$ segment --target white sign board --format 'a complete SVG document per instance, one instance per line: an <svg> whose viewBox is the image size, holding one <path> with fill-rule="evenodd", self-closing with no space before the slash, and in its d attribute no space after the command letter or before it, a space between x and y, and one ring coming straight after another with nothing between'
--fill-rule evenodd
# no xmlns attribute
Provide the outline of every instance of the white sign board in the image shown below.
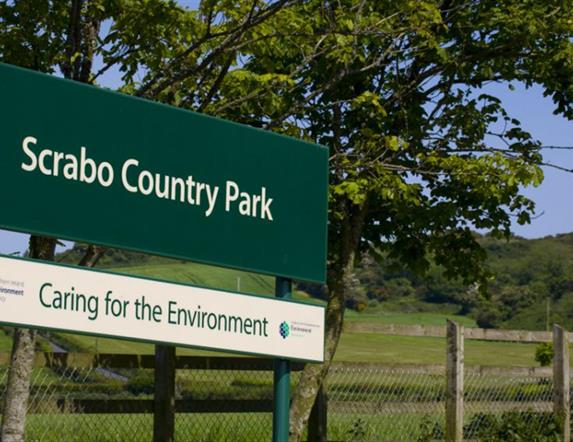
<svg viewBox="0 0 573 442"><path fill-rule="evenodd" d="M104 272L38 262L18 258L0 257L0 323L154 342L209 349L270 356L297 360L322 362L324 355L324 307L263 297L233 293Z"/></svg>

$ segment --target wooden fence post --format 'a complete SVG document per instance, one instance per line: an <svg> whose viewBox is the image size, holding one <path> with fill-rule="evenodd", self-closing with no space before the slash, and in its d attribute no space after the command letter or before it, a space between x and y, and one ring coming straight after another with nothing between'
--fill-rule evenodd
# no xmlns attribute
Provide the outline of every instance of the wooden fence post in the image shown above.
<svg viewBox="0 0 573 442"><path fill-rule="evenodd" d="M449 320L447 322L447 338L446 391L446 442L461 442L463 439L463 418L464 420L463 405L464 359L464 349L463 326Z"/></svg>
<svg viewBox="0 0 573 442"><path fill-rule="evenodd" d="M155 382L154 405L154 419L153 442L174 442L175 420L175 379L176 347L168 345L155 345L155 363L154 376Z"/></svg>
<svg viewBox="0 0 573 442"><path fill-rule="evenodd" d="M310 415L308 426L308 442L327 442L327 397L324 385L324 382L320 387Z"/></svg>
<svg viewBox="0 0 573 442"><path fill-rule="evenodd" d="M554 413L558 415L562 420L562 438L563 442L570 442L570 385L569 342L567 331L557 325L553 325L553 345L554 351L553 360L554 394Z"/></svg>

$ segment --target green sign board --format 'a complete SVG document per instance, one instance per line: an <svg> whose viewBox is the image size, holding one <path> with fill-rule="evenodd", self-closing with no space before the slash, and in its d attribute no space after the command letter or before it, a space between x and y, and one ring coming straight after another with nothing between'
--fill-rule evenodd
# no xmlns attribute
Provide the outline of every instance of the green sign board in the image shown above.
<svg viewBox="0 0 573 442"><path fill-rule="evenodd" d="M0 64L0 227L10 229L123 248L308 281L325 282L327 208L328 150L323 147L230 122L22 69Z"/></svg>

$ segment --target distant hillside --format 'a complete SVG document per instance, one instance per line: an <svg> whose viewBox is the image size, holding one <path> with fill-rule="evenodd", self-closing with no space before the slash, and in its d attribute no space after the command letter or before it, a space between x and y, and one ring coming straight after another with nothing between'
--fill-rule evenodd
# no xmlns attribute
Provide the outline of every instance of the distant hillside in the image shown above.
<svg viewBox="0 0 573 442"><path fill-rule="evenodd" d="M493 307L495 311L492 322L511 328L544 329L547 322L558 322L569 328L573 328L573 234L565 234L533 240L516 239L506 243L485 239L484 244L489 255L488 263L495 277L491 284L492 301L490 306L483 307L482 313Z"/></svg>
<svg viewBox="0 0 573 442"><path fill-rule="evenodd" d="M396 271L369 256L365 256L356 271L357 284L353 294L348 303L350 307L369 310L375 309L395 311L452 311L475 318L481 327L493 327L535 329L545 329L547 323L558 322L573 329L573 234L563 234L558 236L532 240L517 238L505 241L484 237L478 239L488 253L487 266L492 275L488 288L488 298L481 297L475 287L464 286L460 281L447 281L438 267L433 267L424 278L419 278L406 271Z"/></svg>

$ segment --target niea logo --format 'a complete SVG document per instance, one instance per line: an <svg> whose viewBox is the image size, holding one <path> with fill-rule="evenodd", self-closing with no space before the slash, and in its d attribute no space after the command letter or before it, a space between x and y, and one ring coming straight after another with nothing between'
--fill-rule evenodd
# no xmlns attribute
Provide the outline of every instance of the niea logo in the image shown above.
<svg viewBox="0 0 573 442"><path fill-rule="evenodd" d="M289 336L290 332L290 328L287 322L285 321L280 324L279 331L283 339L285 339Z"/></svg>

